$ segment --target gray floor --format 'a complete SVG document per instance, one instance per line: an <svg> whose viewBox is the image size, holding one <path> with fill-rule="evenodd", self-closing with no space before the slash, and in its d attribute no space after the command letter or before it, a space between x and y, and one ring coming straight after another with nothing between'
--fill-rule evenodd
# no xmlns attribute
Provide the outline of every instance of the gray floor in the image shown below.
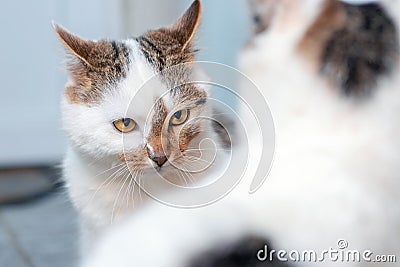
<svg viewBox="0 0 400 267"><path fill-rule="evenodd" d="M45 197L24 203L9 205L0 205L0 267L71 267L76 266L78 249L77 242L77 222L76 214L68 200L65 193L61 192L55 192Z"/></svg>

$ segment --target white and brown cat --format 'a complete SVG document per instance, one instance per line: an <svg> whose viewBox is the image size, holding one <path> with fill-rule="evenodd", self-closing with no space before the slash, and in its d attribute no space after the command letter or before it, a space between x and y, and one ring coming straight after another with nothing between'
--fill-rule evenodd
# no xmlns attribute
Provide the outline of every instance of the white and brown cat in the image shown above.
<svg viewBox="0 0 400 267"><path fill-rule="evenodd" d="M274 262L262 262L256 259L257 252L272 241L275 250L315 251L320 259L324 250L335 249L340 250L337 243L339 239L345 240L349 250L372 251L371 260L378 254L397 255L397 262L392 266L399 266L400 236L400 152L400 110L399 1L385 1L356 5L334 0L251 0L257 33L242 53L240 59L241 70L255 81L268 101L275 119L277 140L275 160L270 175L263 186L253 195L247 194L249 184L245 183L229 196L214 205L197 210L174 210L154 204L108 235L87 262L87 267L114 266L231 266L294 266L323 265L379 266L378 262L354 261L346 262L331 261L327 255L325 261L316 263L311 261L283 262L274 257ZM250 136L250 142L257 140L257 136ZM241 94L246 96L246 88L242 88Z"/></svg>
<svg viewBox="0 0 400 267"><path fill-rule="evenodd" d="M240 58L241 68L259 87L268 101L275 120L277 141L274 165L264 186L252 198L263 205L251 205L260 216L256 218L266 230L266 234L277 247L289 250L315 250L319 252L331 248L338 248L336 242L340 239L346 239L350 250L370 250L377 254L397 254L400 250L400 207L396 204L400 199L400 141L398 137L400 133L400 53L398 20L400 15L398 1L377 1L353 4L335 0L274 1L270 0L251 0L258 34L247 45ZM338 263L327 261L323 265L334 265ZM366 262L348 264L364 266Z"/></svg>
<svg viewBox="0 0 400 267"><path fill-rule="evenodd" d="M189 173L182 167L198 164L196 159L210 152L203 147L200 154L199 143L205 139L212 139L219 146L219 138L210 120L198 118L211 117L211 105L208 101L209 92L201 85L191 83L195 73L193 64L195 53L193 37L198 27L201 11L201 3L196 0L177 22L170 27L149 31L140 37L117 41L105 40L93 41L83 40L54 23L54 28L68 52L68 80L62 102L63 126L69 138L69 148L63 164L64 177L72 201L79 212L83 225L84 238L91 243L113 222L138 209L149 197L139 188L138 183L158 180L160 175L169 181L180 185L201 180L222 165L218 156L205 171ZM163 187L159 193L163 194Z"/></svg>

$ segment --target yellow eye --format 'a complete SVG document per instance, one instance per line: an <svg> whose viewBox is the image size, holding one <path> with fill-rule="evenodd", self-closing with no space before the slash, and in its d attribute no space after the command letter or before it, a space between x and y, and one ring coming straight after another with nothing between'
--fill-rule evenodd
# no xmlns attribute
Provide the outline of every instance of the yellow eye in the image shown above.
<svg viewBox="0 0 400 267"><path fill-rule="evenodd" d="M174 113L172 117L171 116L170 124L176 126L180 125L186 122L189 116L190 112L188 109L184 109L186 110L181 110Z"/></svg>
<svg viewBox="0 0 400 267"><path fill-rule="evenodd" d="M131 132L135 129L136 125L136 123L133 119L127 118L123 118L118 120L117 120L113 122L114 127L119 131L123 133L127 133Z"/></svg>

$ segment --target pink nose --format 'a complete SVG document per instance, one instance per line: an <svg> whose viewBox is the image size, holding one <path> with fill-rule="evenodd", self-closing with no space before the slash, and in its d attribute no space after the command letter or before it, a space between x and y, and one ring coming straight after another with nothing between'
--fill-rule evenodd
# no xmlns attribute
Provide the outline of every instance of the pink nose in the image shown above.
<svg viewBox="0 0 400 267"><path fill-rule="evenodd" d="M167 157L164 155L156 155L158 156L150 157L150 159L151 159L160 167L162 167L165 163L167 161Z"/></svg>
<svg viewBox="0 0 400 267"><path fill-rule="evenodd" d="M162 167L165 163L167 160L167 158L164 153L158 153L156 154L152 146L148 144L147 145L146 147L147 151L148 157L152 160L160 167Z"/></svg>

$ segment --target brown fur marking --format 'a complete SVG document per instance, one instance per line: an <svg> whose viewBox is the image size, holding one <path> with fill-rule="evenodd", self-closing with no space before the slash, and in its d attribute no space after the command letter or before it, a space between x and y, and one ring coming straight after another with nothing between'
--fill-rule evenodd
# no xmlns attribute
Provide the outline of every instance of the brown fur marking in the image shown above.
<svg viewBox="0 0 400 267"><path fill-rule="evenodd" d="M118 156L121 162L126 163L133 162L137 168L141 167L142 168L146 167L146 162L142 160L147 156L146 153L146 149L140 148L124 153L120 153Z"/></svg>
<svg viewBox="0 0 400 267"><path fill-rule="evenodd" d="M168 149L167 148L168 140L165 140L165 137L169 135L163 133L163 127L167 118L168 112L164 103L162 99L158 99L155 104L154 109L154 114L151 120L151 128L150 130L151 136L148 137L147 142L153 149L155 155L165 155L164 151Z"/></svg>
<svg viewBox="0 0 400 267"><path fill-rule="evenodd" d="M200 134L200 127L197 125L192 125L188 124L190 125L185 125L181 130L179 134L179 147L181 151L184 151L188 149L190 143L194 138Z"/></svg>
<svg viewBox="0 0 400 267"><path fill-rule="evenodd" d="M162 99L158 99L155 104L154 107L154 113L153 117L151 121L152 122L151 129L151 133L155 136L160 138L162 134L162 130L163 126L168 114L168 112L164 103Z"/></svg>
<svg viewBox="0 0 400 267"><path fill-rule="evenodd" d="M88 104L98 102L105 87L116 83L127 74L129 61L129 49L123 43L119 42L104 40L96 41L86 41L70 33L63 28L55 24L54 27L60 39L68 50L70 54L71 58L68 63L68 70L72 79L72 84L65 89L65 94L70 103L83 103Z"/></svg>
<svg viewBox="0 0 400 267"><path fill-rule="evenodd" d="M192 41L195 33L199 25L202 9L200 1L196 0L182 16L170 28L163 28L147 32L142 36L136 39L138 42L142 52L150 64L154 66L160 73L168 87L172 89L179 85L190 81L192 70L191 63L195 62L195 52Z"/></svg>
<svg viewBox="0 0 400 267"><path fill-rule="evenodd" d="M320 66L320 62L326 43L335 31L342 27L346 21L345 11L340 3L336 0L326 0L324 3L320 13L317 18L308 29L303 37L299 43L297 49L301 55L303 55L308 62L312 65L315 70L319 70Z"/></svg>
<svg viewBox="0 0 400 267"><path fill-rule="evenodd" d="M174 88L175 89L171 91L171 93L174 97L175 101L175 105L178 105L182 103L193 103L193 101L195 101L194 105L198 106L204 104L207 100L207 96L206 92L194 84L192 83L186 83L183 85L181 85Z"/></svg>

